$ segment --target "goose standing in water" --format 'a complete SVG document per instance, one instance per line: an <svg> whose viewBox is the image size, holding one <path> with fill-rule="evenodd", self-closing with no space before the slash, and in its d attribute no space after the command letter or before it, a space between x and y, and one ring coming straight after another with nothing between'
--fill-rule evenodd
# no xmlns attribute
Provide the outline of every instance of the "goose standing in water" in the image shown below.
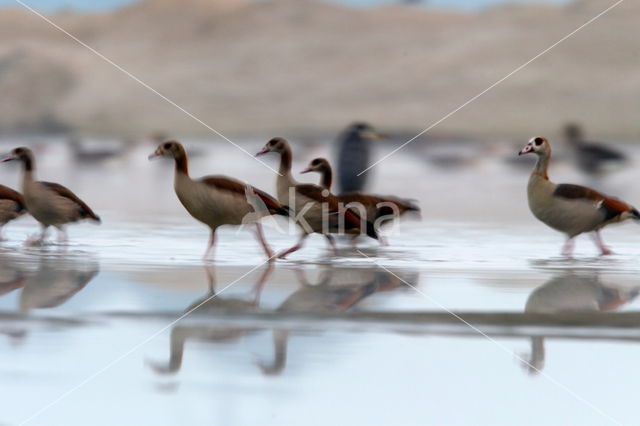
<svg viewBox="0 0 640 426"><path fill-rule="evenodd" d="M388 223L407 212L420 212L420 208L411 200L388 196L382 196L365 194L358 192L342 193L335 197L347 207L350 203L356 206L363 205L365 215L367 220L375 224L379 220L381 221L380 225ZM308 167L300 173L318 172L321 176L321 181L320 185L328 190L331 190L333 172L328 160L321 158L316 158L310 162Z"/></svg>
<svg viewBox="0 0 640 426"><path fill-rule="evenodd" d="M547 172L551 156L551 146L547 139L540 137L535 137L520 151L519 155L533 153L537 155L538 159L530 177L527 190L529 206L535 217L550 227L567 235L567 240L562 252L567 257L572 255L575 237L582 233L593 232L594 240L602 255L607 255L613 253L603 242L599 231L608 224L619 222L629 219L640 220L640 213L632 206L616 198L607 196L587 187L570 184L556 184L550 181Z"/></svg>
<svg viewBox="0 0 640 426"><path fill-rule="evenodd" d="M15 160L23 162L23 178L22 189L25 204L29 213L41 224L42 230L41 235L34 242L42 243L46 236L47 229L52 226L59 230L59 242L64 242L67 238L64 226L68 224L88 219L100 224L100 219L88 205L67 188L57 183L35 181L35 160L32 151L27 148L21 147L13 150L10 156L6 157L3 162Z"/></svg>
<svg viewBox="0 0 640 426"><path fill-rule="evenodd" d="M283 258L303 247L305 239L312 233L319 233L325 236L335 250L332 233L340 233L360 235L363 231L371 238L378 239L378 234L372 223L360 218L357 214L349 210L341 209L338 199L328 190L316 185L298 183L291 175L292 161L292 151L288 142L282 138L272 138L257 155L263 155L272 151L280 155L279 173L277 179L277 195L279 202L290 207L296 216L295 221L302 229L302 233L298 242L292 247L278 254L278 258Z"/></svg>
<svg viewBox="0 0 640 426"><path fill-rule="evenodd" d="M23 215L27 212L23 196L15 190L2 185L0 185L0 241L4 240L3 239L2 231L4 226L9 222Z"/></svg>
<svg viewBox="0 0 640 426"><path fill-rule="evenodd" d="M368 173L359 174L369 167L370 155L370 141L373 139L388 139L388 136L379 133L374 130L372 126L366 123L359 122L352 124L338 136L337 145L338 150L337 163L338 185L340 193L365 190Z"/></svg>
<svg viewBox="0 0 640 426"><path fill-rule="evenodd" d="M276 214L285 216L289 216L289 211L271 196L266 193L239 181L222 175L208 176L195 180L189 176L187 153L182 145L174 140L159 145L155 152L148 159L163 157L172 158L175 162L174 190L178 198L190 215L210 228L210 240L203 259L208 258L214 246L216 230L223 225L242 225L251 217L255 222L257 237L267 257L272 260L273 254L264 237L261 224L258 219L263 216Z"/></svg>

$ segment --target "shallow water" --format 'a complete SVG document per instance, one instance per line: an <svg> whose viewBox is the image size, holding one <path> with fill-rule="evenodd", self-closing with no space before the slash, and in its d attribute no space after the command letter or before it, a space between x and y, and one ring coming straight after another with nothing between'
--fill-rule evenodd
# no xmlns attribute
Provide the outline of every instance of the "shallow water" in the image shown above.
<svg viewBox="0 0 640 426"><path fill-rule="evenodd" d="M562 237L535 221L528 212L524 192L528 172L494 157L447 172L424 161L414 151L393 157L371 176L378 191L418 198L423 209L422 221L406 221L390 235L390 248L363 241L358 252L344 244L339 256L331 256L321 238L311 238L307 248L268 267L249 230L225 229L220 233L215 265L203 265L200 259L207 239L206 230L183 213L172 191L170 165L144 161L147 148L106 165L76 168L67 163L64 149L55 146L42 154L40 177L67 184L93 206L105 221L101 227L84 224L70 228L70 243L28 248L22 243L38 226L27 217L9 226L0 249L0 389L4 401L0 424L93 425L132 424L530 424L635 424L637 416L633 400L640 378L634 363L640 354L640 329L637 228L631 223L605 230L605 238L618 254L602 259L586 236L579 240L575 260L558 257ZM221 146L192 161L192 174L223 173L237 176L273 192L273 173L237 151ZM637 172L629 167L597 184L633 203ZM588 183L567 163L559 163L551 172L556 180ZM270 242L277 250L291 245L296 238L271 226L266 231ZM302 169L307 159L327 154L322 147L306 147L294 169ZM18 169L0 168L0 181L17 187ZM259 150L260 142L245 143L250 152Z"/></svg>

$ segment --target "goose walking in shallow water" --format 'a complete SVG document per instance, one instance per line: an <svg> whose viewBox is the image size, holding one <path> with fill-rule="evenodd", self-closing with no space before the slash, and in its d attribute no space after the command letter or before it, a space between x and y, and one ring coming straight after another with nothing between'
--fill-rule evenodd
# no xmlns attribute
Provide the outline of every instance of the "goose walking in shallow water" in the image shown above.
<svg viewBox="0 0 640 426"><path fill-rule="evenodd" d="M3 227L9 222L21 216L26 213L26 208L24 200L21 194L14 190L0 184L0 241L3 241L2 231Z"/></svg>
<svg viewBox="0 0 640 426"><path fill-rule="evenodd" d="M575 237L582 233L593 232L593 239L603 255L613 254L611 250L602 241L600 230L608 224L619 222L629 219L640 220L640 213L632 206L616 198L607 196L587 187L570 184L556 184L550 181L547 172L551 156L551 146L547 139L540 137L535 137L520 151L519 155L532 153L537 155L538 159L530 177L527 190L529 206L535 217L550 227L567 235L567 241L563 248L562 254L568 257L572 255Z"/></svg>
<svg viewBox="0 0 640 426"><path fill-rule="evenodd" d="M292 176L292 151L288 142L282 138L272 138L257 155L262 155L272 152L280 155L279 173L277 179L277 197L281 204L288 205L296 216L295 220L302 230L298 243L277 255L281 259L303 247L304 242L311 233L318 233L324 235L335 250L332 233L354 234L359 235L363 233L372 238L378 239L378 234L372 223L362 218L350 210L341 209L339 201L330 191L317 185L298 183Z"/></svg>
<svg viewBox="0 0 640 426"><path fill-rule="evenodd" d="M91 208L71 191L60 184L35 180L35 160L32 151L27 148L21 147L13 150L10 156L6 157L3 162L15 160L23 162L23 179L22 188L25 205L28 211L41 225L42 231L38 239L32 242L41 243L45 240L47 229L52 226L58 229L60 243L67 240L65 225L87 219L100 223L100 218L93 212Z"/></svg>
<svg viewBox="0 0 640 426"><path fill-rule="evenodd" d="M408 212L420 212L420 208L411 200L397 197L366 194L359 192L349 192L336 195L337 199L345 205L362 206L367 220L375 224L379 221L381 221L380 225L391 222L396 218ZM310 162L307 168L300 173L318 172L321 177L320 185L326 189L331 190L333 173L330 163L324 158L316 158Z"/></svg>
<svg viewBox="0 0 640 426"><path fill-rule="evenodd" d="M182 145L174 140L160 144L149 158L166 157L175 160L174 190L179 200L191 216L208 226L211 230L209 243L203 259L208 258L214 246L216 231L221 225L242 225L252 216L255 220L257 237L270 261L274 256L264 237L261 225L258 221L259 217L274 214L288 216L288 210L272 197L266 193L237 180L222 175L208 176L195 180L189 176L187 153Z"/></svg>

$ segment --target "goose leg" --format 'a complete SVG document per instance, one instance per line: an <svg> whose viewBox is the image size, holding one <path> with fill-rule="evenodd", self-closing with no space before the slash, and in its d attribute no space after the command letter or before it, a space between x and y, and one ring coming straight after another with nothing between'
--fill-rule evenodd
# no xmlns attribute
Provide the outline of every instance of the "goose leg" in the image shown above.
<svg viewBox="0 0 640 426"><path fill-rule="evenodd" d="M562 255L566 257L572 257L575 244L575 240L573 237L569 237L571 238L568 238L562 249Z"/></svg>
<svg viewBox="0 0 640 426"><path fill-rule="evenodd" d="M68 237L66 231L63 227L59 227L57 228L58 232L58 242L59 244L63 244L67 242L68 241Z"/></svg>
<svg viewBox="0 0 640 426"><path fill-rule="evenodd" d="M211 230L209 242L207 248L203 257L203 260L210 260L210 255L214 248L216 238L215 234L216 230L215 228L211 228Z"/></svg>
<svg viewBox="0 0 640 426"><path fill-rule="evenodd" d="M610 248L605 245L602 239L600 232L600 230L598 230L593 233L593 238L595 243L601 252L601 255L610 255L614 253Z"/></svg>
<svg viewBox="0 0 640 426"><path fill-rule="evenodd" d="M329 234L325 234L325 238L326 238L333 252L333 254L337 256L338 254L338 252L334 237L333 236Z"/></svg>
<svg viewBox="0 0 640 426"><path fill-rule="evenodd" d="M300 236L300 237L298 241L295 245L288 249L281 252L277 255L277 258L284 259L288 255L302 248L306 239L309 235L305 233Z"/></svg>
<svg viewBox="0 0 640 426"><path fill-rule="evenodd" d="M256 234L257 238L261 245L267 257L269 262L275 261L274 260L274 254L267 242L264 236L262 225L258 222L255 223L256 229Z"/></svg>
<svg viewBox="0 0 640 426"><path fill-rule="evenodd" d="M26 241L26 245L31 246L37 245L41 245L44 241L46 237L48 226L44 225L41 225L41 233L38 235L31 235Z"/></svg>

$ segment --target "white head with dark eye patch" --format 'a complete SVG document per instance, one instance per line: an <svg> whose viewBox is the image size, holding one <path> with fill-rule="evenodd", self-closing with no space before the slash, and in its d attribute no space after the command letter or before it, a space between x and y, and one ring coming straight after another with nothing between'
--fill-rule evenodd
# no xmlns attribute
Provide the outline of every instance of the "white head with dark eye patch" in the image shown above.
<svg viewBox="0 0 640 426"><path fill-rule="evenodd" d="M540 155L546 153L550 150L550 146L548 140L543 137L535 137L531 139L519 153L519 155L524 155L530 153L534 153Z"/></svg>

